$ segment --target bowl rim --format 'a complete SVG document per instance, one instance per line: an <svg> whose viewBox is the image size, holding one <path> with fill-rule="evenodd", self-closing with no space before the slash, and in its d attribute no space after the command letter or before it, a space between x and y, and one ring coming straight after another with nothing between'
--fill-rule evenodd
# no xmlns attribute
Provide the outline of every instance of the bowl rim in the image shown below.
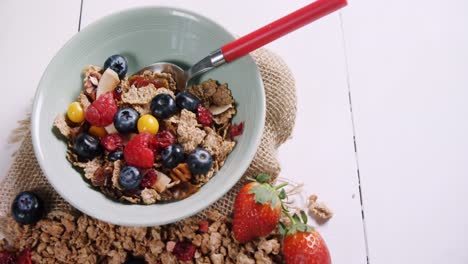
<svg viewBox="0 0 468 264"><path fill-rule="evenodd" d="M139 223L126 221L120 218L114 219L105 216L105 214L97 214L95 210L90 209L81 206L72 199L74 197L69 197L55 185L54 181L48 176L48 169L45 161L40 153L42 153L40 144L41 140L39 136L40 119L39 110L41 105L40 101L46 77L46 73L50 70L52 63L66 50L68 46L85 32L95 27L104 21L117 16L127 13L139 12L144 10L153 9L162 10L167 12L176 11L187 14L205 21L224 30L233 40L237 37L223 26L211 19L203 15L185 9L166 6L147 5L119 10L104 16L92 22L75 34L60 48L49 62L42 75L36 89L31 117L31 134L34 152L39 165L47 180L53 188L64 200L83 213L106 222L118 225L129 226L151 226L171 223L193 216L212 205L230 191L246 172L252 161L259 147L265 127L266 111L266 96L263 81L258 66L255 62L250 54L246 55L255 67L258 78L260 98L258 103L261 104L259 115L259 129L252 135L253 139L254 145L247 153L243 153L244 159L249 161L238 167L239 174L233 181L226 184L226 188L220 188L212 194L206 203L192 205L190 210L185 211L174 217L169 220L163 221L157 221L157 219L141 219ZM163 206L161 203L157 205Z"/></svg>

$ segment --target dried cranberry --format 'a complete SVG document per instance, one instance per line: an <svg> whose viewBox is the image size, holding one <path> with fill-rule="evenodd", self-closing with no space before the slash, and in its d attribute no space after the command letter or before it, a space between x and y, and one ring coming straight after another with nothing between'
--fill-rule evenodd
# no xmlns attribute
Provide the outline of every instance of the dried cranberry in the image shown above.
<svg viewBox="0 0 468 264"><path fill-rule="evenodd" d="M175 136L170 132L166 130L163 131L156 134L157 146L159 149L163 149L175 143Z"/></svg>
<svg viewBox="0 0 468 264"><path fill-rule="evenodd" d="M17 259L17 264L32 264L31 255L30 249L24 249L19 255Z"/></svg>
<svg viewBox="0 0 468 264"><path fill-rule="evenodd" d="M121 98L122 92L122 88L120 85L116 87L113 92L113 95L116 100L120 100Z"/></svg>
<svg viewBox="0 0 468 264"><path fill-rule="evenodd" d="M141 182L141 186L144 188L147 188L151 186L155 183L157 179L157 175L155 171L153 170L149 170L143 177Z"/></svg>
<svg viewBox="0 0 468 264"><path fill-rule="evenodd" d="M151 82L155 87L156 88L161 88L163 87L168 88L168 83L166 79L156 79Z"/></svg>
<svg viewBox="0 0 468 264"><path fill-rule="evenodd" d="M143 77L139 76L135 78L131 84L132 86L132 84L137 88L143 87L149 85L150 83L151 82Z"/></svg>
<svg viewBox="0 0 468 264"><path fill-rule="evenodd" d="M182 241L184 242L177 242L174 248L172 253L176 256L178 260L183 261L189 261L193 259L195 254L196 249L194 245L190 242Z"/></svg>
<svg viewBox="0 0 468 264"><path fill-rule="evenodd" d="M209 224L209 222L205 220L200 221L198 222L199 230L200 232L204 233L208 232Z"/></svg>
<svg viewBox="0 0 468 264"><path fill-rule="evenodd" d="M0 252L0 264L15 264L16 262L16 258L14 254L10 252L6 252L6 251L4 252Z"/></svg>
<svg viewBox="0 0 468 264"><path fill-rule="evenodd" d="M204 126L211 126L212 124L213 119L213 115L209 110L205 108L201 105L201 104L197 106L197 120Z"/></svg>
<svg viewBox="0 0 468 264"><path fill-rule="evenodd" d="M242 135L244 130L244 122L239 123L241 124L236 125L232 125L230 128L230 136L232 140L235 137Z"/></svg>
<svg viewBox="0 0 468 264"><path fill-rule="evenodd" d="M108 134L101 139L101 144L107 151L112 152L123 147L123 141L120 135L118 134Z"/></svg>

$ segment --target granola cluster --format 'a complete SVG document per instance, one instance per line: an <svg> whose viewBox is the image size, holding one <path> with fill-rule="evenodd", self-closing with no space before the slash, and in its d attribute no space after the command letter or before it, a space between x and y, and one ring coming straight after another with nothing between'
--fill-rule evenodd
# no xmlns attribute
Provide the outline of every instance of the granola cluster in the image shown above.
<svg viewBox="0 0 468 264"><path fill-rule="evenodd" d="M2 221L2 231L9 240L0 240L0 251L20 251L27 248L31 249L33 263L122 263L131 257L140 257L145 259L147 263L237 263L241 264L268 263L282 263L282 257L280 251L280 236L276 233L270 235L245 244L240 244L233 239L230 219L215 211L210 211L206 220L199 221L192 219L187 219L174 224L157 227L125 227L108 224L84 215L75 216L67 213L59 212L53 212L46 218L33 225L20 225L10 218Z"/></svg>
<svg viewBox="0 0 468 264"><path fill-rule="evenodd" d="M236 145L229 132L233 128L232 119L236 111L234 98L227 85L210 79L198 85L193 85L187 90L200 100L198 113L182 108L177 114L165 119L159 119L159 132L165 132L163 136L168 137L172 143L181 145L186 156L198 148L203 148L212 156L213 162L212 167L206 173L194 175L184 162L173 168L166 168L161 161L161 147L149 146L154 153L154 163L152 168L139 168L142 175L148 174L150 170L154 170L154 182L145 178L145 183L138 188L129 190L122 187L119 183L119 173L127 164L126 159L109 159L111 152L106 147L102 154L92 158L84 159L76 152L74 146L77 138L80 134L88 133L100 139L103 146L102 136L118 133L117 142L106 140L107 144L116 148L124 149L127 143L139 134L134 133L124 134L117 132L113 124L97 130L86 120L80 123L72 122L67 115L58 115L53 124L62 135L67 138L68 148L66 156L70 163L83 170L84 178L93 186L109 197L121 201L138 204L152 204L162 201L167 201L183 199L196 192L217 173L224 164L227 157ZM166 94L175 99L178 93L175 82L171 74L146 71L142 74L123 78L113 92L113 98L118 109L131 108L137 111L140 116L151 114L150 105L154 97L161 94ZM88 66L83 71L84 76L83 89L77 100L85 112L99 97L99 86L106 73L100 66ZM204 116L200 117L203 110Z"/></svg>

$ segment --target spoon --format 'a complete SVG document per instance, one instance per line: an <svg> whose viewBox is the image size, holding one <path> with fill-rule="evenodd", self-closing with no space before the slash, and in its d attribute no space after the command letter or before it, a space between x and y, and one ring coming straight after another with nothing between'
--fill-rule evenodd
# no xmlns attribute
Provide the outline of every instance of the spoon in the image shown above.
<svg viewBox="0 0 468 264"><path fill-rule="evenodd" d="M147 70L154 72L164 72L172 74L177 84L177 89L181 91L186 89L190 80L194 77L242 57L255 50L293 31L310 23L347 5L347 0L318 0L310 4L265 26L229 43L214 51L185 71L177 65L169 62L160 62L152 64L140 70L136 74L141 74Z"/></svg>

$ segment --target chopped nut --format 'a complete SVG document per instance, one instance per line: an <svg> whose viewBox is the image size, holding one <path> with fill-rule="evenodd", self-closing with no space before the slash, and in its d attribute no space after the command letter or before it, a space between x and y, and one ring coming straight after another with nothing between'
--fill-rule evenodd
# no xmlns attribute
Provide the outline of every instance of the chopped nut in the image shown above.
<svg viewBox="0 0 468 264"><path fill-rule="evenodd" d="M161 197L156 190L150 188L146 188L142 191L141 195L142 199L145 204L152 204L161 199Z"/></svg>
<svg viewBox="0 0 468 264"><path fill-rule="evenodd" d="M161 193L165 191L169 188L171 181L171 180L168 176L161 172L156 170L157 175L157 179L155 183L154 183L152 187L160 193Z"/></svg>
<svg viewBox="0 0 468 264"><path fill-rule="evenodd" d="M192 174L189 168L188 167L187 163L181 163L171 171L170 176L174 181L181 180L179 181L185 182L189 181L192 177Z"/></svg>
<svg viewBox="0 0 468 264"><path fill-rule="evenodd" d="M113 167L112 163L108 162L96 170L91 178L91 183L95 186L104 186L109 185L111 181L112 183L113 171Z"/></svg>

